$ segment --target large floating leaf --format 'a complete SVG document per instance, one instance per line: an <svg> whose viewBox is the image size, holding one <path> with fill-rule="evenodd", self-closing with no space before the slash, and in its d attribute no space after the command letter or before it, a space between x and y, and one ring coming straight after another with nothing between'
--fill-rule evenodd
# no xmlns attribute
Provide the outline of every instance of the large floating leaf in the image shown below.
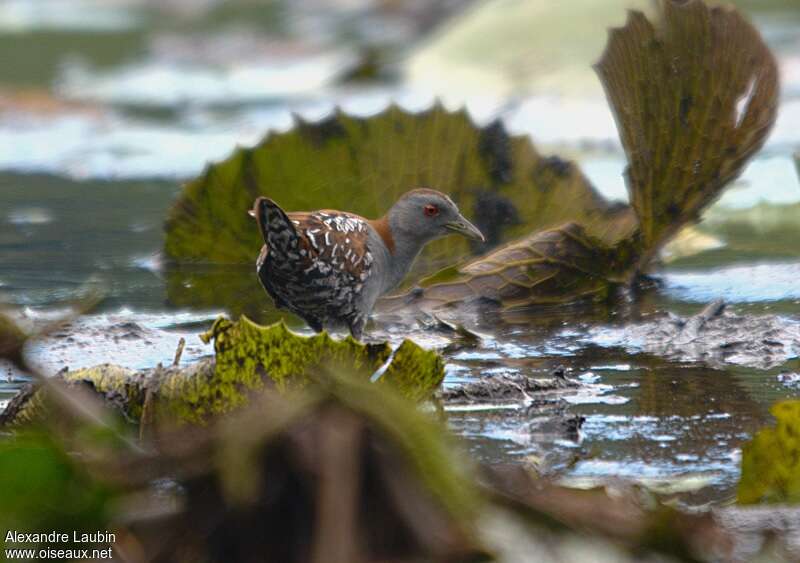
<svg viewBox="0 0 800 563"><path fill-rule="evenodd" d="M216 354L216 377L222 381L237 381L236 386L241 384L243 374L252 381L251 386L256 386L262 378L267 377L281 390L305 384L307 376L313 371L325 366L350 372L370 374L379 368L391 355L391 347L388 343L374 344L363 344L350 337L337 341L324 332L308 337L291 332L282 322L266 327L260 326L243 317L235 323L221 316L208 332L201 336L205 342L213 341Z"/></svg>
<svg viewBox="0 0 800 563"><path fill-rule="evenodd" d="M173 418L185 422L202 423L214 416L248 404L252 392L273 386L280 391L300 388L330 372L341 373L366 380L391 358L378 384L391 388L404 397L419 401L426 399L438 388L444 377L444 363L436 352L423 349L407 340L394 351L388 343L364 344L349 337L336 341L325 332L309 337L290 332L282 322L264 328L243 317L235 323L225 318L219 318L202 338L214 342L215 358L184 367L158 368L141 372L109 364L64 373L60 376L68 383L87 385L134 420L144 418L148 405ZM29 388L17 395L0 415L0 425L19 426L39 419L48 408L48 395L36 388Z"/></svg>
<svg viewBox="0 0 800 563"><path fill-rule="evenodd" d="M778 97L778 72L774 58L754 27L731 7L707 7L701 0L661 0L661 18L654 26L641 12L632 11L624 28L613 30L604 53L596 68L613 109L629 164L626 176L631 201L639 219L645 261L685 224L699 219L701 211L719 195L724 187L740 173L745 163L763 144L776 116Z"/></svg>
<svg viewBox="0 0 800 563"><path fill-rule="evenodd" d="M761 502L772 503L790 502L795 503L800 502L800 401L790 400L774 404L771 410L777 421L776 427L760 430L755 436L743 449L742 454L741 475L737 493L738 503L749 504Z"/></svg>
<svg viewBox="0 0 800 563"><path fill-rule="evenodd" d="M476 127L465 111L451 112L437 105L428 111L412 114L394 106L370 118L357 118L338 112L321 122L309 123L300 120L290 132L270 135L254 149L240 149L226 161L209 167L203 176L189 183L173 208L167 224L166 253L174 261L253 262L262 243L256 228L246 213L257 196L266 194L288 210L343 209L372 218L382 215L402 193L422 185L447 192L487 235L489 246L570 220L579 221L589 228L606 224L614 209L596 193L575 166L557 158L541 158L528 138L509 136L498 121L484 128ZM429 246L425 255L435 262L452 261L468 253L468 242L460 237L448 237Z"/></svg>
<svg viewBox="0 0 800 563"><path fill-rule="evenodd" d="M626 266L630 261L623 244L612 248L586 233L580 225L569 223L559 228L540 232L505 246L481 258L459 267L449 268L421 281L420 286L406 295L393 299L394 303L413 304L418 307L430 309L476 300L490 300L508 309L533 304L555 304L583 300L595 300L607 297L612 286L622 281Z"/></svg>

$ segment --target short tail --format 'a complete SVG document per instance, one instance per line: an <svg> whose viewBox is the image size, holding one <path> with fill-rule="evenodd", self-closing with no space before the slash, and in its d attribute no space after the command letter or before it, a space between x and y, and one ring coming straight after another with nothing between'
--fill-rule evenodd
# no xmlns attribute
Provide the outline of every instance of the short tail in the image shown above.
<svg viewBox="0 0 800 563"><path fill-rule="evenodd" d="M284 254L297 249L298 243L298 235L292 222L287 215L275 202L268 198L262 197L256 199L252 213L258 222L259 229L270 252Z"/></svg>

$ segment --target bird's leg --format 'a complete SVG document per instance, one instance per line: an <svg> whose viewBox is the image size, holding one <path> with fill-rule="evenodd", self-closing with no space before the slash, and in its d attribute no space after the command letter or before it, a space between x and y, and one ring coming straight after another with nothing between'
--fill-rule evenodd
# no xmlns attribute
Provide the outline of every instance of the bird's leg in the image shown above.
<svg viewBox="0 0 800 563"><path fill-rule="evenodd" d="M354 318L349 324L349 330L353 338L360 341L362 338L364 329L366 325L367 321L367 316L359 315Z"/></svg>
<svg viewBox="0 0 800 563"><path fill-rule="evenodd" d="M323 332L323 327L322 323L318 320L314 318L304 318L304 319L312 330L317 333Z"/></svg>

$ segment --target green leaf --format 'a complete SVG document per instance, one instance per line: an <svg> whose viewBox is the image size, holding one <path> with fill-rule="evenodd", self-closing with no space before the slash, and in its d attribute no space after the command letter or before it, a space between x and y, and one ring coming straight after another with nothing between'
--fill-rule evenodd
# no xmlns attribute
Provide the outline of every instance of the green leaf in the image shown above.
<svg viewBox="0 0 800 563"><path fill-rule="evenodd" d="M658 249L684 225L698 220L702 211L721 194L724 187L739 175L747 161L763 144L776 118L779 89L777 63L755 28L732 7L709 7L700 0L661 0L661 19L654 25L640 12L631 11L625 27L611 31L606 49L596 68L614 113L628 161L626 177L630 199L640 222L643 267L654 256Z"/></svg>
<svg viewBox="0 0 800 563"><path fill-rule="evenodd" d="M246 381L248 386L257 387L263 378L268 378L281 390L302 386L308 383L308 377L312 372L324 369L345 370L349 373L370 375L389 359L392 351L390 343L364 344L348 336L341 340L335 340L326 332L305 336L292 332L281 322L266 327L255 324L244 316L235 323L221 316L208 332L200 336L205 341L214 343L216 362L215 372L217 381L237 381L236 386Z"/></svg>
<svg viewBox="0 0 800 563"><path fill-rule="evenodd" d="M225 161L209 167L203 175L186 186L174 206L167 223L166 253L174 262L250 263L255 260L262 243L254 223L246 214L257 196L267 195L288 210L342 209L371 218L382 216L400 195L415 187L426 186L449 193L469 218L488 235L488 246L472 247L479 251L542 228L551 227L570 220L580 221L588 227L609 221L616 209L597 194L573 163L540 156L528 138L508 135L500 121L479 129L464 111L451 112L438 105L427 111L414 114L395 106L369 118L355 118L339 111L321 122L309 123L299 120L290 132L271 134L255 148L241 149ZM423 264L451 263L471 251L463 237L449 237L431 244L424 252Z"/></svg>
<svg viewBox="0 0 800 563"><path fill-rule="evenodd" d="M750 442L744 446L742 453L741 475L737 492L737 501L742 504L767 503L800 503L800 400L787 400L775 404L771 409L777 423L774 428L766 428L758 432Z"/></svg>

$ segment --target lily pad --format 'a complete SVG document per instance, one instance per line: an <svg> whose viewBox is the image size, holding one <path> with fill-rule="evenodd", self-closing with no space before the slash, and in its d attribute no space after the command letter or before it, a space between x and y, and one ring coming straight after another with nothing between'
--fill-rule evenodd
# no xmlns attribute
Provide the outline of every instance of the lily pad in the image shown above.
<svg viewBox="0 0 800 563"><path fill-rule="evenodd" d="M487 244L470 248L462 237L448 237L426 247L422 264L450 262L539 229L555 226L566 221L581 221L587 228L606 223L614 216L615 207L601 198L574 164L555 157L542 158L527 137L509 135L499 121L482 128L475 125L465 111L450 112L438 104L426 112L410 113L394 105L370 118L353 117L340 111L314 124L299 119L290 132L270 134L257 147L237 150L229 159L209 167L201 177L187 184L174 206L167 222L166 255L176 262L252 263L263 243L247 212L258 195L270 196L287 210L342 209L371 218L381 216L401 194L420 185L446 191L487 236Z"/></svg>
<svg viewBox="0 0 800 563"><path fill-rule="evenodd" d="M201 336L207 341L213 338L216 354L216 378L226 381L236 381L239 386L243 373L253 381L266 374L280 391L303 386L321 370L358 374L368 377L389 361L378 382L392 387L406 397L418 400L425 400L439 387L444 377L444 361L435 351L426 350L407 339L393 352L389 343L364 344L348 336L342 340L333 340L326 331L307 338L292 332L281 322L267 327L258 326L244 317L236 323L224 318L218 319L210 331Z"/></svg>
<svg viewBox="0 0 800 563"><path fill-rule="evenodd" d="M444 362L436 352L425 350L410 341L403 342L394 352L388 343L364 344L353 339L335 340L325 332L309 337L290 332L282 322L263 328L244 317L235 323L221 316L202 338L214 342L215 357L183 368L175 367L136 371L109 364L59 374L67 383L87 385L131 419L138 422L157 413L182 422L203 424L216 415L231 411L248 403L253 392L272 386L282 392L304 387L311 381L324 382L325 374L335 372L366 380L388 362L379 384L391 388L404 397L419 401L428 399L444 379ZM48 398L38 386L23 391L10 401L5 412L0 413L0 425L19 426L39 419L48 410Z"/></svg>
<svg viewBox="0 0 800 563"><path fill-rule="evenodd" d="M760 430L749 443L744 446L742 453L742 472L738 486L737 499L740 504L769 503L800 503L800 400L788 400L776 403L770 410L776 419L776 427Z"/></svg>

